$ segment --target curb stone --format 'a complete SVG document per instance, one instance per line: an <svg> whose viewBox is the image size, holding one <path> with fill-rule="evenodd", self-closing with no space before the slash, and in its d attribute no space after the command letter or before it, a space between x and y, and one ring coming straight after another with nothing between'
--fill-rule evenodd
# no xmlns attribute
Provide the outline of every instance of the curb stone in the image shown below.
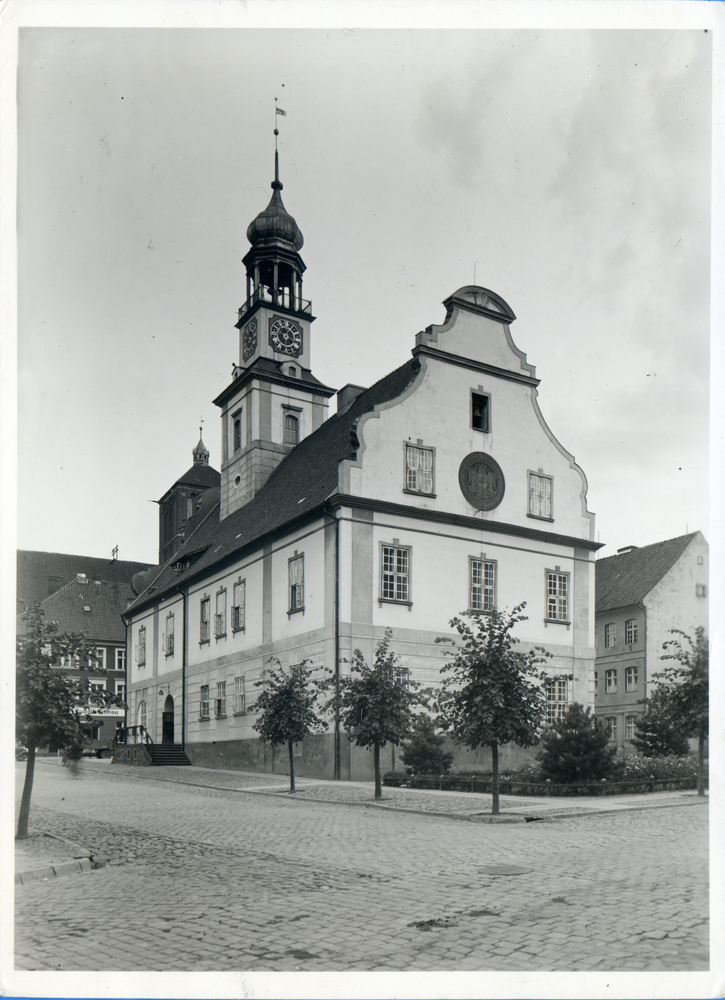
<svg viewBox="0 0 725 1000"><path fill-rule="evenodd" d="M49 865L39 868L15 874L15 884L26 884L32 881L41 881L50 878L73 874L92 870L92 863L89 857L78 860L74 860L55 865Z"/></svg>

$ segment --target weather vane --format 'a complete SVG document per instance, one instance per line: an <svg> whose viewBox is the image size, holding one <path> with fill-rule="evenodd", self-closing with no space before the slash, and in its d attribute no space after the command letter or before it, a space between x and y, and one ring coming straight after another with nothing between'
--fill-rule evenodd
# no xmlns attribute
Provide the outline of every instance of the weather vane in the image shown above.
<svg viewBox="0 0 725 1000"><path fill-rule="evenodd" d="M275 140L275 152L277 152L277 139L279 132L276 126L277 124L277 115L286 116L287 112L277 105L278 100L275 96L275 126L274 130Z"/></svg>

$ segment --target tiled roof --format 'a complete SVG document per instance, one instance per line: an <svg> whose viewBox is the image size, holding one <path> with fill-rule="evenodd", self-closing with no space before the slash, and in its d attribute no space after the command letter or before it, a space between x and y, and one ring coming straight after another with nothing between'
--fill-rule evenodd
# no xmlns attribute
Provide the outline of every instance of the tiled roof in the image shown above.
<svg viewBox="0 0 725 1000"><path fill-rule="evenodd" d="M596 613L640 603L664 576L680 557L697 533L691 533L601 559L596 561Z"/></svg>
<svg viewBox="0 0 725 1000"><path fill-rule="evenodd" d="M177 486L197 486L210 487L219 485L221 477L220 472L208 465L200 465L193 465L183 476L179 478L169 490L163 495L165 496Z"/></svg>
<svg viewBox="0 0 725 1000"><path fill-rule="evenodd" d="M129 584L91 581L85 584L74 581L68 584L42 602L41 606L45 614L46 621L56 621L62 632L81 633L96 642L125 642L126 631L121 615L125 612L128 600L134 598L134 592Z"/></svg>
<svg viewBox="0 0 725 1000"><path fill-rule="evenodd" d="M89 580L102 580L130 584L134 574L146 569L154 563L111 559L31 550L19 550L17 554L17 596L19 606L29 607L42 601L52 593L72 580L80 573L84 573Z"/></svg>
<svg viewBox="0 0 725 1000"><path fill-rule="evenodd" d="M186 554L209 546L194 562L191 573L206 569L233 553L250 545L262 537L320 508L327 498L338 491L338 462L355 454L358 444L354 429L358 418L378 405L399 396L411 383L419 372L420 362L411 359L358 396L347 410L326 420L317 431L305 438L281 461L264 486L247 504L219 522L217 509L213 510L160 572L151 585L137 600L139 605L177 586L183 580L173 571L173 565Z"/></svg>

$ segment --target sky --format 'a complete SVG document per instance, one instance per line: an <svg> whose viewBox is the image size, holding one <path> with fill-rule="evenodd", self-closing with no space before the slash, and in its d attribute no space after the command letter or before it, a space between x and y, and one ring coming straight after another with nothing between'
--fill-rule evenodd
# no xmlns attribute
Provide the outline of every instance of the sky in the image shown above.
<svg viewBox="0 0 725 1000"><path fill-rule="evenodd" d="M712 32L699 27L622 30L523 27L434 30L363 27L249 29L240 27L31 27L20 31L17 85L18 379L18 547L101 556L157 561L159 497L190 467L201 424L213 467L220 466L219 410L211 402L228 383L238 354L237 311L245 296L246 226L268 204L273 173L275 98L288 115L277 117L283 200L304 234L305 298L313 300L312 371L326 385L370 384L409 358L416 332L444 318L443 298L475 280L503 297L516 313L511 336L538 371L540 408L552 431L585 471L602 556L699 529L708 537Z"/></svg>

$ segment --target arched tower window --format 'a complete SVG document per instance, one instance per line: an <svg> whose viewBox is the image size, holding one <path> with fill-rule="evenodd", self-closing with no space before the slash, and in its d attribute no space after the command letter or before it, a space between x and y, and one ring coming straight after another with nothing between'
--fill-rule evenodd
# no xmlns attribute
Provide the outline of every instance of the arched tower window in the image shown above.
<svg viewBox="0 0 725 1000"><path fill-rule="evenodd" d="M289 445L296 445L299 441L299 422L297 416L290 414L286 414L284 420L284 444Z"/></svg>

